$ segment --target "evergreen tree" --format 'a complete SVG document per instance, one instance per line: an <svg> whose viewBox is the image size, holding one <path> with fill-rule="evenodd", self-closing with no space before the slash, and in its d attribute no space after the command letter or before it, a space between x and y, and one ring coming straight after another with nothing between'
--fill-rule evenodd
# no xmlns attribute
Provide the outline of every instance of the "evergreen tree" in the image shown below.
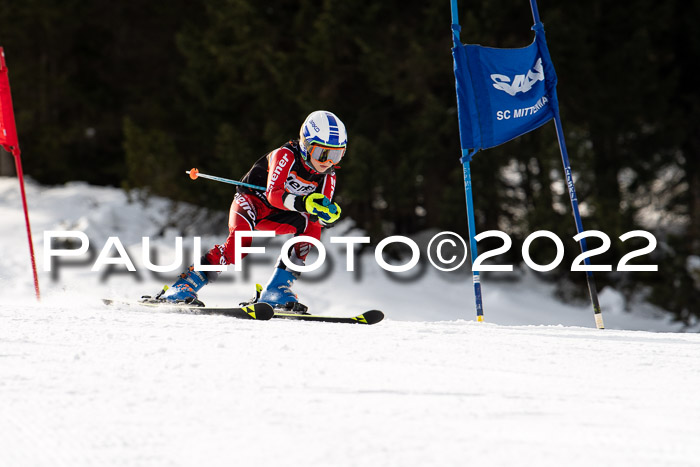
<svg viewBox="0 0 700 467"><path fill-rule="evenodd" d="M451 56L449 3L388 0L381 2L211 0L129 3L94 0L51 2L46 0L0 1L0 43L6 50L25 171L41 183L59 183L74 179L133 188L226 211L235 190L230 185L189 182L183 172L192 167L230 178L240 178L257 158L298 135L300 123L314 109L329 109L341 116L349 131L348 151L339 174L338 197L345 213L374 236L436 228L466 233L466 217ZM683 1L594 2L542 4L540 10L557 75L561 113L585 228L601 230L611 236L612 248L593 262L616 265L622 255L643 245L637 240L621 243L620 234L636 229L653 230L660 243L655 253L642 261L660 264L660 273L597 273L599 285L615 285L631 297L642 293L686 321L700 314L700 281L687 258L700 256L700 135L696 129L700 104L693 81L700 43L692 31L699 6ZM529 233L542 229L554 231L566 244L566 260L548 278L584 297L581 273L569 273L571 261L579 252L554 129L552 123L508 143L478 154L471 165L477 230L505 229L515 242L505 261L521 263L520 246ZM462 41L496 47L524 47L533 40L531 9L523 0L485 1L461 5ZM536 262L549 262L553 253L545 246L531 251Z"/></svg>

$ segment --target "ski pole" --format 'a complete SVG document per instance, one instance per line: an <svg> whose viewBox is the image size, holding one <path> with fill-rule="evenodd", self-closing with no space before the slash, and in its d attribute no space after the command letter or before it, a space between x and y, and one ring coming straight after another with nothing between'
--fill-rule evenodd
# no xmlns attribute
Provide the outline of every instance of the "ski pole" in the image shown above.
<svg viewBox="0 0 700 467"><path fill-rule="evenodd" d="M220 182L242 186L261 191L266 191L265 187L253 185L238 181L215 176L200 173L195 167L186 172L193 181L200 177ZM328 207L329 211L334 214L337 212L337 207L331 203L329 199L324 196L322 202L321 202L324 207ZM320 214L316 213L312 215L318 216ZM328 220L326 217L324 220Z"/></svg>
<svg viewBox="0 0 700 467"><path fill-rule="evenodd" d="M265 187L250 184L238 181L215 176L204 174L199 172L197 168L193 168L186 172L193 181L200 177L221 182L241 186L262 191L266 191Z"/></svg>

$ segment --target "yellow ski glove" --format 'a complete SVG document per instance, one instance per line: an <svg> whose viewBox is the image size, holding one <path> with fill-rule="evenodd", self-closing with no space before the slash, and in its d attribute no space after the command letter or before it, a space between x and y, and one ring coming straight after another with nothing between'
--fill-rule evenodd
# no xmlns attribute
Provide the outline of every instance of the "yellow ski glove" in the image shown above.
<svg viewBox="0 0 700 467"><path fill-rule="evenodd" d="M321 193L313 193L304 197L304 207L307 212L318 217L324 224L331 224L335 222L340 218L341 210L337 203L333 203Z"/></svg>

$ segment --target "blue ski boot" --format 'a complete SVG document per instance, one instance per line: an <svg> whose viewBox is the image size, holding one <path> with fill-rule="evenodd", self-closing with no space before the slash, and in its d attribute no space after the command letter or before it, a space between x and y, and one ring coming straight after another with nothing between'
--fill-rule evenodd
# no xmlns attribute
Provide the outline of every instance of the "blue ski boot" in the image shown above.
<svg viewBox="0 0 700 467"><path fill-rule="evenodd" d="M192 264L185 273L180 275L177 281L170 287L165 287L161 293L155 298L175 303L180 302L201 306L205 306L202 302L198 300L197 293L201 288L209 282L209 280L205 272L201 271L195 271Z"/></svg>
<svg viewBox="0 0 700 467"><path fill-rule="evenodd" d="M267 303L276 309L282 309L286 311L305 312L308 308L299 302L297 296L292 292L291 287L297 277L293 272L280 268L276 268L275 271L265 287L257 301Z"/></svg>

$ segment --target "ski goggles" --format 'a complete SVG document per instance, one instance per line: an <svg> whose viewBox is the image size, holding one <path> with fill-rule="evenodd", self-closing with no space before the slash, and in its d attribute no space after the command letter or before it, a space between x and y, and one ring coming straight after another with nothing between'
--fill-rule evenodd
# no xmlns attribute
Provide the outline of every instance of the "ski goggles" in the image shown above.
<svg viewBox="0 0 700 467"><path fill-rule="evenodd" d="M339 163L343 156L346 150L346 147L340 148L336 148L326 147L315 144L311 144L306 147L308 155L319 162L323 163L327 161L331 161L334 165Z"/></svg>

